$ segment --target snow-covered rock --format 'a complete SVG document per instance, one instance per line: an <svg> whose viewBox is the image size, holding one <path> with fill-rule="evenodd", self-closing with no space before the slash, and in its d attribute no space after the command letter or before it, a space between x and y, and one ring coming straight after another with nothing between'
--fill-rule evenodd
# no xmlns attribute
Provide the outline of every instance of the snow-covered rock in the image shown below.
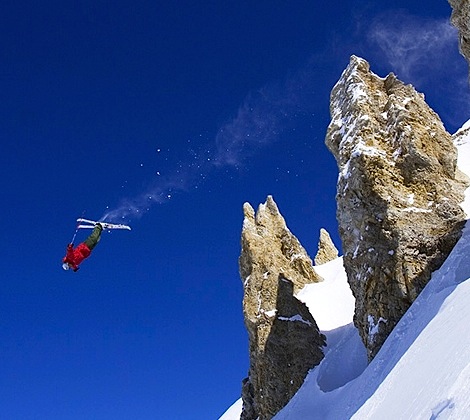
<svg viewBox="0 0 470 420"><path fill-rule="evenodd" d="M323 357L324 336L320 333L316 323L306 305L294 296L294 292L301 290L307 284L321 281L321 277L314 270L311 259L295 236L290 232L272 197L268 196L266 203L260 205L256 214L247 202L244 206L244 218L241 243L240 272L244 286L243 310L245 323L249 337L249 349L250 361L249 376L243 382L242 392L243 400L242 420L270 419L285 405L301 386L309 370L320 362Z"/></svg>
<svg viewBox="0 0 470 420"><path fill-rule="evenodd" d="M339 169L337 188L337 216L344 255L344 263L350 285L356 298L355 324L368 351L369 360L373 358L391 331L430 279L431 273L441 266L462 233L465 216L460 206L467 183L456 168L457 154L451 136L445 129L439 117L426 103L423 96L410 85L405 85L392 74L383 79L370 71L369 64L363 59L352 56L349 64L332 91L330 109L332 119L327 131L326 144L336 158Z"/></svg>

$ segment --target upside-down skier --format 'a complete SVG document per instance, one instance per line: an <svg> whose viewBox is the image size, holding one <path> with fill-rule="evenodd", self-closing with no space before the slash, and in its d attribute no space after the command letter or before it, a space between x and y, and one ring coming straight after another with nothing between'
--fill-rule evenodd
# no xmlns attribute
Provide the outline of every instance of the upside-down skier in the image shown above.
<svg viewBox="0 0 470 420"><path fill-rule="evenodd" d="M90 256L91 252L100 240L103 229L103 225L100 223L96 223L91 234L85 241L81 243L75 248L73 247L73 243L68 244L65 257L63 259L63 264L62 266L64 270L72 269L75 273L79 268L80 263L86 258Z"/></svg>
<svg viewBox="0 0 470 420"><path fill-rule="evenodd" d="M74 248L73 243L74 239L72 239L72 243L68 244L66 254L62 261L63 262L62 266L65 271L71 269L75 272L79 269L79 265L83 262L83 260L90 256L91 252L100 240L103 229L111 230L112 229L119 229L132 230L129 226L122 224L115 224L104 222L97 222L96 221L80 218L77 219L78 225L75 233L74 238L79 229L86 228L92 228L93 230L89 237L83 242Z"/></svg>

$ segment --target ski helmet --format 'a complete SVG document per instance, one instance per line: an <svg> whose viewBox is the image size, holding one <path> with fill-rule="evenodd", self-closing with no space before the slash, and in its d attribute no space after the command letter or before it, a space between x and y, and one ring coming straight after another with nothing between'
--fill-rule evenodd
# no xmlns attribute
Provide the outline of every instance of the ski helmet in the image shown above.
<svg viewBox="0 0 470 420"><path fill-rule="evenodd" d="M69 264L68 263L64 263L63 262L62 267L64 270L69 270L70 268Z"/></svg>

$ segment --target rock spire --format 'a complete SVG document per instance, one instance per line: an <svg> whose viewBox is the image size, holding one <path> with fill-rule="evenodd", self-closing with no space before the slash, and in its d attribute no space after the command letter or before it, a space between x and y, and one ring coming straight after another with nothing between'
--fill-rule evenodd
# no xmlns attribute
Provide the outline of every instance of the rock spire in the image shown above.
<svg viewBox="0 0 470 420"><path fill-rule="evenodd" d="M459 205L466 185L456 167L456 150L438 115L427 105L422 94L417 93L411 85L405 85L392 74L383 79L371 72L367 61L352 55L349 65L331 92L330 110L332 119L327 131L326 144L336 159L340 171L337 186L337 216L344 255L344 263L350 285L356 300L355 323L368 350L369 359L373 358L390 332L429 280L432 271L440 267L461 235L465 216Z"/></svg>
<svg viewBox="0 0 470 420"><path fill-rule="evenodd" d="M312 265L312 261L298 240L289 230L272 197L268 196L266 203L260 205L257 212L247 203L244 204L244 218L241 242L240 273L244 286L243 311L246 327L248 331L250 360L249 376L244 380L242 389L243 407L241 418L245 420L270 419L288 402L301 386L309 370L320 362L323 357L324 336L319 332L317 325L305 304L298 300L295 295L305 284L321 281Z"/></svg>
<svg viewBox="0 0 470 420"><path fill-rule="evenodd" d="M319 265L324 264L337 258L338 256L338 251L333 242L328 232L324 228L320 228L320 236L318 246L318 250L316 255L314 259L315 265Z"/></svg>

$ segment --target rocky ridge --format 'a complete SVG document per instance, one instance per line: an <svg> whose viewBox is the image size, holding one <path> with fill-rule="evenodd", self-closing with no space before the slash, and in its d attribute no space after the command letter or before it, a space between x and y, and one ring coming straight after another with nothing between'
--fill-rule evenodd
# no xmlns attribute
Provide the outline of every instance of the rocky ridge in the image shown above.
<svg viewBox="0 0 470 420"><path fill-rule="evenodd" d="M295 296L306 284L323 280L315 272L311 259L295 236L290 232L272 197L268 196L266 203L260 205L256 213L249 203L244 204L244 218L241 243L242 247L239 263L241 277L244 284L243 312L246 327L248 331L250 363L249 376L244 380L242 389L243 407L241 420L270 419L288 402L301 386L309 370L322 360L325 338L319 331L316 323L305 304L298 300Z"/></svg>
<svg viewBox="0 0 470 420"><path fill-rule="evenodd" d="M344 255L344 263L350 286L356 299L355 322L368 352L369 359L373 358L393 328L429 280L431 273L441 265L459 238L466 217L458 204L462 201L466 182L456 168L457 154L450 135L444 128L438 116L426 103L422 94L417 93L411 85L405 85L392 74L383 79L371 72L367 61L352 55L351 61L332 91L330 109L332 119L327 131L326 144L337 160L339 175L337 187L337 217Z"/></svg>

